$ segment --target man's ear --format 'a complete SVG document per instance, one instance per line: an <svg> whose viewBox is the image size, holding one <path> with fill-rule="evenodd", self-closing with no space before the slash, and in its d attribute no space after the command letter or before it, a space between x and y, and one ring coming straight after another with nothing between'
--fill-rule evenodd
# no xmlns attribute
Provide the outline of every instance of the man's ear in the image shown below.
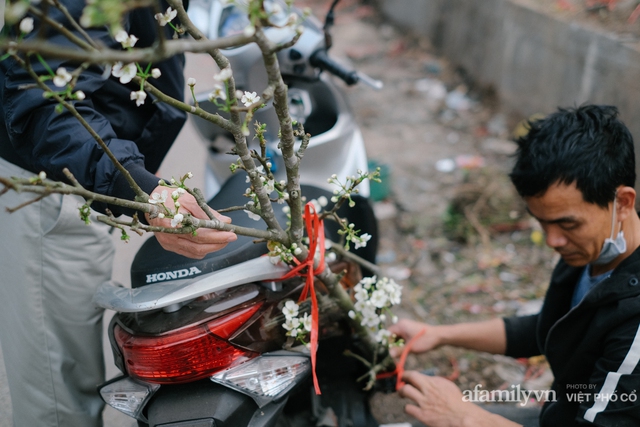
<svg viewBox="0 0 640 427"><path fill-rule="evenodd" d="M636 193L634 188L626 186L620 186L617 190L616 196L617 198L617 215L618 221L624 221L629 215L635 211L635 207Z"/></svg>

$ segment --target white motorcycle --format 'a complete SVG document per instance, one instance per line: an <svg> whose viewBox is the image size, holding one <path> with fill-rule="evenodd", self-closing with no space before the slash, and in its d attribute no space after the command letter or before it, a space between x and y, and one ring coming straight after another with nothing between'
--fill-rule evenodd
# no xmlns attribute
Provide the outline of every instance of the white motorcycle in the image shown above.
<svg viewBox="0 0 640 427"><path fill-rule="evenodd" d="M364 369L358 361L343 355L345 349L358 353L358 340L352 334L344 313L319 290L320 336L316 372L323 395L315 395L311 381L311 366L308 354L283 349L286 340L282 307L287 299L297 300L305 283L299 278L279 281L290 269L286 265L269 263L266 244L255 244L251 237L239 236L237 241L199 261L164 251L153 237L138 252L131 267L132 290L112 283L103 284L94 299L97 305L117 312L108 328L115 362L123 374L98 388L106 403L138 420L139 425L174 427L307 426L311 425L373 427L379 426L370 412L367 394L356 381ZM334 173L341 179L367 169L367 158L362 136L339 87L333 81L331 74L351 84L361 81L378 88L382 84L357 72L347 70L328 56L325 30L316 19L306 18L304 32L296 44L278 53L282 75L289 88L290 113L312 136L301 170L302 193L309 200L332 196L333 189L326 179ZM229 165L234 159L226 154L233 145L231 136L207 121L196 118L196 127L209 149L206 188L212 207L243 205L246 182L241 174L230 175ZM224 37L247 27L247 17L237 6L213 0L190 0L189 16L211 38ZM238 90L259 91L267 81L260 51L253 44L223 51L230 60ZM369 191L366 182L355 199L356 205L338 212L363 231L373 236L368 245L354 252L374 263L377 243L376 221L367 198ZM285 170L278 148L278 123L271 104L255 113L255 120L267 124L267 150L277 179ZM337 271L348 270L345 281L358 282L358 266L338 258L330 267ZM290 28L269 28L266 35L274 41L290 40L292 36ZM255 226L255 222L242 211L228 213L236 225ZM197 98L200 106L214 113L218 108L203 95ZM326 223L327 238L339 242L336 224ZM273 19L288 19L284 12ZM332 19L334 0L327 23Z"/></svg>

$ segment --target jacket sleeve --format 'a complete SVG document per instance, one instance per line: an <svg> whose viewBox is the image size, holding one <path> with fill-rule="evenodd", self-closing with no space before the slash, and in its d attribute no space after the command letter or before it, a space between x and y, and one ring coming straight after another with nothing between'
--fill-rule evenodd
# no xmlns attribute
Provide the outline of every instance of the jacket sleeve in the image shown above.
<svg viewBox="0 0 640 427"><path fill-rule="evenodd" d="M538 319L538 314L526 316L517 316L504 318L507 344L505 355L516 358L536 356L542 354L537 344L536 330Z"/></svg>
<svg viewBox="0 0 640 427"><path fill-rule="evenodd" d="M590 377L589 387L594 391L585 402L581 403L576 421L581 425L614 426L618 427L635 426L640 425L640 400L638 396L640 389L640 317L636 317L623 323L608 335L604 343L603 354L597 361Z"/></svg>
<svg viewBox="0 0 640 427"><path fill-rule="evenodd" d="M43 91L39 89L24 90L23 86L34 83L28 73L11 58L0 63L2 81L0 87L5 124L10 141L18 155L32 171L44 171L53 179L67 181L61 171L67 167L85 189L107 195L130 198L133 192L107 156L80 122L67 111L57 113L55 101L43 98ZM145 169L144 158L133 141L119 138L110 124L94 107L92 100L93 95L102 89L109 77L103 68L92 66L81 74L75 90L82 90L87 98L82 101L73 101L77 110L108 146L115 156L147 193L157 186L157 178ZM107 29L91 31L91 36L107 46L114 46L114 42ZM57 33L50 32L47 41L70 47L70 41ZM48 65L54 72L59 67L66 67L68 71L75 69L77 65L49 59ZM67 6L73 15L80 16L85 2L67 1ZM32 57L32 66L38 75L48 75L45 67ZM63 17L54 8L50 8L53 18L64 22ZM54 90L60 90L48 80L47 84ZM105 206L91 206L104 212ZM133 102L123 98L122 102Z"/></svg>

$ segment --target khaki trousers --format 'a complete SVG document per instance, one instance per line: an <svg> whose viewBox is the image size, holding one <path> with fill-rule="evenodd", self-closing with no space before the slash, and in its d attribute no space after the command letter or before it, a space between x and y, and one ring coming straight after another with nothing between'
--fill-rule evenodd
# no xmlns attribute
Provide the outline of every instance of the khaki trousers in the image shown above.
<svg viewBox="0 0 640 427"><path fill-rule="evenodd" d="M95 221L87 227L79 218L78 207L83 203L82 199L71 196L51 195L12 214L6 212L6 207L14 207L34 198L34 194L9 192L0 197L0 338L11 396L14 427L89 427L102 425L101 416L103 405L95 387L104 380L104 366L102 344L102 325L103 309L96 308L90 301L98 285L111 277L114 249L106 226ZM14 176L29 177L35 175L0 158L0 176Z"/></svg>

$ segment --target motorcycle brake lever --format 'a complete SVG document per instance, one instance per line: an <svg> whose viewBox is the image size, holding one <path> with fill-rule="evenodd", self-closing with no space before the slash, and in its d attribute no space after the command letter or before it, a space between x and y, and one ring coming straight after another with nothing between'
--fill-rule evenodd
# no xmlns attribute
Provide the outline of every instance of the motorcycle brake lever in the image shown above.
<svg viewBox="0 0 640 427"><path fill-rule="evenodd" d="M376 90L380 90L384 87L384 83L380 80L378 80L374 79L366 74L359 71L356 72L356 73L359 79L359 81L371 87Z"/></svg>

